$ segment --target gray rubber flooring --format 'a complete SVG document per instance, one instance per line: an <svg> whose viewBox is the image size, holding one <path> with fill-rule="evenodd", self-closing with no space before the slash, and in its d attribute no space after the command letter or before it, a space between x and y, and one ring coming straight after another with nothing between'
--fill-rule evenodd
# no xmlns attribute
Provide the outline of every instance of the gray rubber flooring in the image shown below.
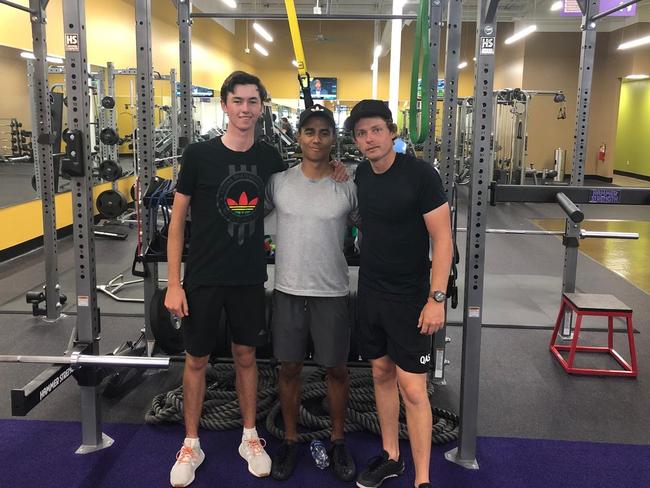
<svg viewBox="0 0 650 488"><path fill-rule="evenodd" d="M568 376L548 351L549 329L555 320L560 298L563 250L560 240L552 237L510 236L488 236L484 312L485 326L482 331L479 419L479 435L647 444L650 439L650 424L646 412L650 399L650 335L648 329L650 302L648 295L586 256L579 256L577 291L592 293L612 293L634 309L637 349L640 370L639 379ZM23 294L42 285L44 271L42 251L37 251L0 265L0 354L61 354L66 346L76 317L72 315L51 325L29 315ZM121 399L102 400L105 421L141 422L153 396L177 385L180 380L180 369L176 367L165 373L150 373L136 388ZM118 303L100 295L100 306L103 313L101 351L108 352L126 340L136 339L142 326L142 305ZM438 386L436 404L458 411L461 373L462 327L453 325L462 319L462 290L459 309L450 311L446 334L451 340L447 347L446 385ZM519 205L501 205L489 210L488 226L492 228L536 228L529 219L563 217L556 205ZM133 234L125 241L96 240L98 284L130 268L136 241ZM29 419L75 420L79 418L79 395L74 380L70 379L29 414ZM42 370L39 366L4 364L0 366L0 417L10 417L9 389L21 387ZM649 220L650 212L645 207L583 206L587 218ZM59 242L59 267L63 290L72 296L74 274L70 238ZM606 356L579 357L582 365L607 366L613 363ZM585 344L597 344L606 339L603 333L585 331L580 337ZM624 334L615 334L615 346L626 357L627 353ZM125 294L142 297L142 288L137 285ZM464 238L461 234L458 247L464 252ZM461 214L458 225L465 228L465 217ZM585 326L602 327L595 321ZM463 273L465 264L461 262L459 269Z"/></svg>

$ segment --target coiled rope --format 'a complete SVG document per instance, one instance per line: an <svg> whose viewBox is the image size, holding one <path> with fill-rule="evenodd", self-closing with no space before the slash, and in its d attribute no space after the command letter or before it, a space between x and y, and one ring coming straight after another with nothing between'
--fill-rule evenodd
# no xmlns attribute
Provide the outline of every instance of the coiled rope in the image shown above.
<svg viewBox="0 0 650 488"><path fill-rule="evenodd" d="M241 427L242 423L235 387L235 374L233 366L228 364L217 364L208 370L206 381L207 385L200 426L210 430L223 430ZM331 420L328 412L326 375L324 369L317 369L303 380L298 423L301 427L298 441L303 442L328 438L331 430ZM355 368L350 370L350 394L345 427L346 432L368 431L380 435L381 433L376 409L371 371L365 368ZM278 439L283 439L284 431L278 425L277 419L282 416L278 393L276 368L260 366L258 374L258 391L257 420L265 422L266 429ZM177 389L155 396L150 409L145 416L145 422L151 424L170 422L183 423L183 389L180 385ZM433 422L432 443L443 444L458 438L459 417L455 413L432 406ZM408 439L403 404L400 399L399 439ZM433 383L428 383L428 396L431 401L434 392Z"/></svg>

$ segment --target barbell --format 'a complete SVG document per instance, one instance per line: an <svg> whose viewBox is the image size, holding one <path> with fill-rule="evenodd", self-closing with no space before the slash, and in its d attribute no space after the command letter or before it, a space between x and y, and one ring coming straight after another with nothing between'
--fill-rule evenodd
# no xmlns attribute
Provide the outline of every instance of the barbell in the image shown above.
<svg viewBox="0 0 650 488"><path fill-rule="evenodd" d="M139 368L154 369L169 369L171 358L167 357L148 357L126 356L100 355L91 355L74 352L69 356L41 356L19 355L0 355L0 363L18 363L41 364L70 365L73 369L83 367L102 367L106 366L113 367Z"/></svg>
<svg viewBox="0 0 650 488"><path fill-rule="evenodd" d="M515 235L533 235L556 236L564 236L566 231L535 230L521 229L487 229L486 234ZM580 239L591 238L605 238L628 239L639 239L639 233L623 232L597 231L591 231L580 229ZM467 228L457 228L457 232L467 232Z"/></svg>

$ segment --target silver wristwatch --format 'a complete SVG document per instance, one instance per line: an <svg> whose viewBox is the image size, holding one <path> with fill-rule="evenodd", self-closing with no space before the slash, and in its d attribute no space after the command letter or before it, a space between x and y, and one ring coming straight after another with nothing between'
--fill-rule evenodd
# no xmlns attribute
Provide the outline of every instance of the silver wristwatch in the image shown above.
<svg viewBox="0 0 650 488"><path fill-rule="evenodd" d="M447 298L447 296L445 292L438 290L436 290L429 293L429 297L436 301L436 302L440 303L444 302Z"/></svg>

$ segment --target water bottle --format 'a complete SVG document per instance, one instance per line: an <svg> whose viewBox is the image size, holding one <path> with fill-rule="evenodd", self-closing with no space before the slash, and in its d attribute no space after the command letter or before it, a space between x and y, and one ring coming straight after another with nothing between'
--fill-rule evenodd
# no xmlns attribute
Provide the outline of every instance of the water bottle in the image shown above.
<svg viewBox="0 0 650 488"><path fill-rule="evenodd" d="M312 440L310 444L310 451L315 463L318 468L323 469L329 466L329 457L326 450L324 443L320 440Z"/></svg>

